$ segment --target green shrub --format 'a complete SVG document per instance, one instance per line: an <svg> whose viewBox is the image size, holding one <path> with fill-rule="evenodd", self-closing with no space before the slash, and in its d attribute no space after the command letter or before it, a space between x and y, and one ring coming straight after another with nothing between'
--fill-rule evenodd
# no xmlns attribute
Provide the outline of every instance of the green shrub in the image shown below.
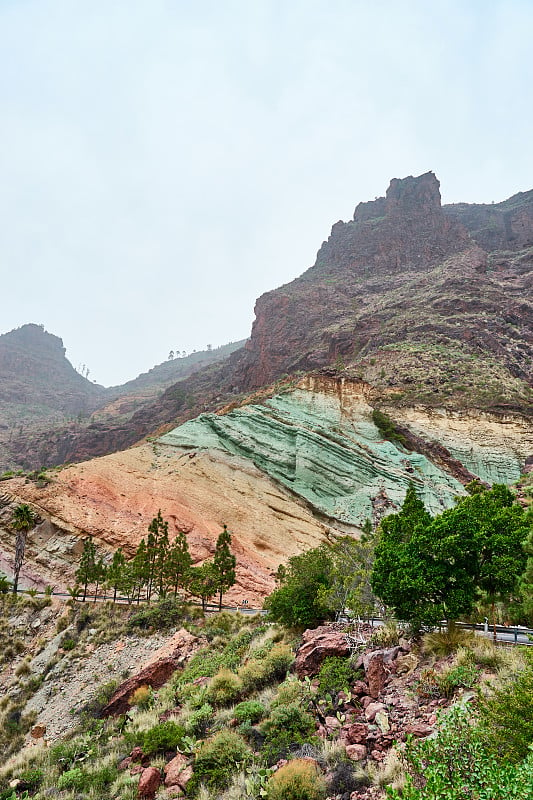
<svg viewBox="0 0 533 800"><path fill-rule="evenodd" d="M447 630L441 631L432 631L423 635L422 645L422 649L425 654L435 656L439 658L445 657L456 652L459 647L473 647L476 642L474 635L470 632L455 626L450 626Z"/></svg>
<svg viewBox="0 0 533 800"><path fill-rule="evenodd" d="M291 746L314 740L315 728L315 722L312 716L301 708L296 702L291 704L277 706L272 712L269 718L264 721L260 727L260 731L265 737L263 753L268 763L273 763L282 757L286 757L290 750Z"/></svg>
<svg viewBox="0 0 533 800"><path fill-rule="evenodd" d="M157 725L146 731L141 731L135 735L135 744L140 745L145 755L153 755L159 753L174 751L181 745L185 731L184 726L174 722L170 719Z"/></svg>
<svg viewBox="0 0 533 800"><path fill-rule="evenodd" d="M190 713L185 724L187 734L197 737L201 737L205 736L213 719L213 708L209 703L205 703Z"/></svg>
<svg viewBox="0 0 533 800"><path fill-rule="evenodd" d="M372 413L372 420L383 438L389 441L400 444L407 449L411 449L404 435L398 430L395 422L387 415L375 408Z"/></svg>
<svg viewBox="0 0 533 800"><path fill-rule="evenodd" d="M458 664L446 670L441 673L437 673L437 682L442 696L450 699L458 688L471 688L476 682L479 677L480 672L478 668L474 663L469 664Z"/></svg>
<svg viewBox="0 0 533 800"><path fill-rule="evenodd" d="M277 644L269 652L265 660L268 679L268 682L283 680L294 661L294 656L291 650L287 645L281 644Z"/></svg>
<svg viewBox="0 0 533 800"><path fill-rule="evenodd" d="M296 759L289 762L274 773L270 778L267 785L267 800L323 800L326 795L326 787L324 779L318 772L314 764L301 759Z"/></svg>
<svg viewBox="0 0 533 800"><path fill-rule="evenodd" d="M261 689L270 684L280 680L284 679L288 671L294 660L294 656L291 650L287 645L281 644L277 644L271 648L263 658L252 658L243 666L239 670L238 675L241 680L244 693L247 694L253 691Z"/></svg>
<svg viewBox="0 0 533 800"><path fill-rule="evenodd" d="M248 721L253 724L259 721L264 717L266 710L262 703L252 700L242 702L235 707L234 711L234 715L238 722L242 724L246 721Z"/></svg>
<svg viewBox="0 0 533 800"><path fill-rule="evenodd" d="M349 689L353 681L354 675L353 668L348 658L344 658L335 656L325 657L318 674L319 686L319 690L320 694L338 692L344 689Z"/></svg>
<svg viewBox="0 0 533 800"><path fill-rule="evenodd" d="M246 629L240 632L232 638L220 652L215 652L211 649L203 649L194 655L178 678L177 686L187 692L186 687L201 677L212 677L222 668L236 669L239 665L249 646L254 636L262 632L263 628L259 628L255 630Z"/></svg>
<svg viewBox="0 0 533 800"><path fill-rule="evenodd" d="M146 685L142 685L137 688L129 698L128 702L131 707L135 706L142 710L148 709L153 703L154 698L152 688Z"/></svg>
<svg viewBox="0 0 533 800"><path fill-rule="evenodd" d="M37 768L28 769L18 775L19 784L17 788L18 791L22 791L27 790L34 793L43 781L44 774L42 770Z"/></svg>
<svg viewBox="0 0 533 800"><path fill-rule="evenodd" d="M387 787L387 797L391 800L462 800L469 798L492 800L531 800L531 788L533 784L533 752L518 766L511 765L505 761L500 761L492 754L487 751L478 728L472 725L467 707L455 705L445 717L440 719L440 730L435 738L408 743L405 753L405 762L408 772L406 785L400 791Z"/></svg>
<svg viewBox="0 0 533 800"><path fill-rule="evenodd" d="M128 621L127 628L129 631L154 629L161 630L165 630L176 626L185 620L190 618L190 609L181 602L173 598L165 598L160 600L154 606L147 606L141 610L133 614Z"/></svg>
<svg viewBox="0 0 533 800"><path fill-rule="evenodd" d="M205 741L201 746L196 754L193 770L194 772L192 781L188 786L188 791L193 793L202 782L211 790L218 790L226 788L230 784L233 774L251 762L252 754L243 739L233 731L223 730L212 738Z"/></svg>
<svg viewBox="0 0 533 800"><path fill-rule="evenodd" d="M58 777L57 788L60 790L66 789L67 790L82 790L88 788L90 783L87 773L80 768L76 767L75 768L68 770Z"/></svg>
<svg viewBox="0 0 533 800"><path fill-rule="evenodd" d="M96 754L95 744L90 741L89 737L82 738L76 738L69 741L65 741L52 746L49 751L49 760L51 764L59 766L64 771L70 771L77 763L86 761Z"/></svg>
<svg viewBox="0 0 533 800"><path fill-rule="evenodd" d="M485 744L491 752L508 761L515 763L526 757L533 743L533 655L524 647L524 657L526 661L526 667L515 675L501 688L496 690L492 695L481 702L479 723Z"/></svg>
<svg viewBox="0 0 533 800"><path fill-rule="evenodd" d="M219 671L212 679L206 691L206 697L207 701L215 706L226 706L232 704L241 696L243 689L242 681L239 676L228 669L224 668Z"/></svg>
<svg viewBox="0 0 533 800"><path fill-rule="evenodd" d="M270 707L272 711L277 707L290 704L304 699L304 697L307 692L307 688L305 684L294 678L289 678L278 686L277 693L271 702Z"/></svg>

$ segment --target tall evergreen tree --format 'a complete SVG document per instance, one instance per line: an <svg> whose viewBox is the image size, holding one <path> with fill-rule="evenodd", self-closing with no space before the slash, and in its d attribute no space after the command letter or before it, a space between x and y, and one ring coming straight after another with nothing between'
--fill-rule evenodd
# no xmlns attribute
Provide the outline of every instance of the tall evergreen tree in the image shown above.
<svg viewBox="0 0 533 800"><path fill-rule="evenodd" d="M212 562L205 562L200 566L193 567L189 570L187 587L190 594L201 599L202 603L202 609L205 611L207 601L216 593L219 585L217 575Z"/></svg>
<svg viewBox="0 0 533 800"><path fill-rule="evenodd" d="M149 533L147 539L146 547L148 564L147 589L147 598L149 604L155 584L156 589L161 584L160 575L162 579L164 561L168 547L168 522L164 521L161 514L161 510L159 510L156 516L152 520L148 528Z"/></svg>
<svg viewBox="0 0 533 800"><path fill-rule="evenodd" d="M75 580L77 585L83 586L83 595L82 600L85 601L89 584L94 581L96 569L96 549L92 538L89 537L84 540L84 545L78 569L75 574Z"/></svg>
<svg viewBox="0 0 533 800"><path fill-rule="evenodd" d="M231 541L231 536L225 523L223 529L217 540L213 562L219 595L219 612L222 608L222 597L223 593L236 583L236 559L230 549Z"/></svg>
<svg viewBox="0 0 533 800"><path fill-rule="evenodd" d="M173 589L174 597L176 597L180 587L185 587L186 582L186 578L192 562L191 556L189 552L188 544L184 531L179 531L175 539L169 549L165 570L165 575L166 583L169 588Z"/></svg>
<svg viewBox="0 0 533 800"><path fill-rule="evenodd" d="M147 586L147 600L148 598L148 584L150 579L151 567L147 544L144 537L139 544L133 559L130 563L131 565L130 570L131 580L133 584L132 589L134 596L139 604L142 588Z"/></svg>
<svg viewBox="0 0 533 800"><path fill-rule="evenodd" d="M114 553L112 561L107 570L106 583L106 587L113 590L113 602L115 602L118 594L121 578L125 565L125 558L121 547L118 550Z"/></svg>

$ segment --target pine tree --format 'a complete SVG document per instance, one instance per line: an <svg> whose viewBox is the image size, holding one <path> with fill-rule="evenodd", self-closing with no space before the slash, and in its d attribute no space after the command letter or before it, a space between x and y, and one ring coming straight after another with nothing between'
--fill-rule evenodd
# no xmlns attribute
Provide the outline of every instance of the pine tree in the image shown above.
<svg viewBox="0 0 533 800"><path fill-rule="evenodd" d="M85 601L86 599L88 585L94 580L96 568L96 549L92 538L88 537L85 541L78 569L75 574L75 578L76 584L83 586L83 596L82 600Z"/></svg>
<svg viewBox="0 0 533 800"><path fill-rule="evenodd" d="M105 583L105 580L107 572L107 569L102 556L95 564L93 581L94 579L95 585L94 602L96 602L97 598L98 587L100 583Z"/></svg>
<svg viewBox="0 0 533 800"><path fill-rule="evenodd" d="M120 585L122 572L123 572L125 564L125 558L121 547L114 553L112 561L107 570L106 587L113 590L113 602L116 602L117 594Z"/></svg>
<svg viewBox="0 0 533 800"><path fill-rule="evenodd" d="M154 585L159 586L162 584L162 578L165 559L168 548L168 522L164 521L161 514L161 509L153 519L148 528L149 533L146 546L148 563L147 590L147 597L148 603L150 603Z"/></svg>
<svg viewBox="0 0 533 800"><path fill-rule="evenodd" d="M141 591L144 586L148 587L150 577L150 562L147 544L144 537L139 544L134 557L131 562L131 570L130 575L132 584L133 598L136 594L137 603L139 603ZM148 588L147 589L147 598L148 596Z"/></svg>
<svg viewBox="0 0 533 800"><path fill-rule="evenodd" d="M231 552L230 548L231 542L231 536L224 523L223 530L217 540L213 562L219 595L219 612L222 608L222 597L223 593L236 583L236 558Z"/></svg>
<svg viewBox="0 0 533 800"><path fill-rule="evenodd" d="M179 531L174 541L169 549L165 569L165 578L167 586L173 588L175 598L180 587L184 587L186 580L186 576L190 568L192 560L189 550L187 540L184 531Z"/></svg>
<svg viewBox="0 0 533 800"><path fill-rule="evenodd" d="M206 602L216 593L218 586L218 577L212 562L205 562L201 566L193 567L189 570L188 590L191 595L201 598L202 604L202 608L205 612Z"/></svg>

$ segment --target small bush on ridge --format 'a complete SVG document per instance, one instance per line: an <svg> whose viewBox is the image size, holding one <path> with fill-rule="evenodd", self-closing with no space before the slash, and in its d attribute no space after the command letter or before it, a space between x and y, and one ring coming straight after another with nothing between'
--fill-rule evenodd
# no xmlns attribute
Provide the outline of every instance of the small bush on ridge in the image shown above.
<svg viewBox="0 0 533 800"><path fill-rule="evenodd" d="M325 657L318 674L319 684L319 690L320 694L337 692L344 689L349 688L353 680L354 672L349 659L335 656Z"/></svg>
<svg viewBox="0 0 533 800"><path fill-rule="evenodd" d="M201 783L205 784L209 789L214 790L224 789L230 784L233 774L239 769L251 762L252 754L244 741L237 733L227 730L223 730L207 741L203 742L196 754L193 770L193 778L188 787L188 791L193 793Z"/></svg>
<svg viewBox="0 0 533 800"><path fill-rule="evenodd" d="M266 710L261 702L250 700L242 702L235 707L234 711L234 715L238 722L241 723L248 721L253 724L259 721L264 717Z"/></svg>
<svg viewBox="0 0 533 800"><path fill-rule="evenodd" d="M267 785L267 800L323 800L326 795L326 786L323 778L313 764L304 760L296 759L289 762L274 773L270 778Z"/></svg>

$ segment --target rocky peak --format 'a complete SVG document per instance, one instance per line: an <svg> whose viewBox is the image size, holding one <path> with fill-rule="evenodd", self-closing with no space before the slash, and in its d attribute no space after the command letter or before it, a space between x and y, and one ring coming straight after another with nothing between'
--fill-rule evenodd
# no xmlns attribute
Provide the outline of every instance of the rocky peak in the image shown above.
<svg viewBox="0 0 533 800"><path fill-rule="evenodd" d="M6 353L12 350L22 348L28 353L41 356L45 353L51 357L63 358L66 352L61 338L49 333L45 330L43 325L32 323L24 325L9 332L0 337L0 358L5 357Z"/></svg>
<svg viewBox="0 0 533 800"><path fill-rule="evenodd" d="M371 220L377 220L386 216L390 217L409 216L439 212L441 208L440 183L432 171L416 177L410 176L401 179L395 178L391 180L385 196L377 198L373 201L359 203L354 211L353 222L365 222Z"/></svg>
<svg viewBox="0 0 533 800"><path fill-rule="evenodd" d="M417 177L408 176L402 179L392 178L386 194L386 214L391 215L405 215L438 212L441 207L440 184L433 172L429 172Z"/></svg>

